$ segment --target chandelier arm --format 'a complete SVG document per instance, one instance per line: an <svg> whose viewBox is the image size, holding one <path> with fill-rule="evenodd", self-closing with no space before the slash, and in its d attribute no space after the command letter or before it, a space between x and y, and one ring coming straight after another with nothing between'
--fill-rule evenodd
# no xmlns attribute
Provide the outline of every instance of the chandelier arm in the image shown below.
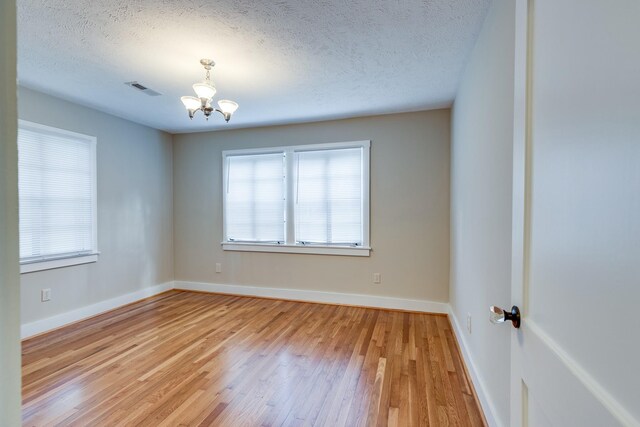
<svg viewBox="0 0 640 427"><path fill-rule="evenodd" d="M224 117L225 121L226 122L228 123L231 117L231 114L225 113L221 110L217 108L214 110L219 113Z"/></svg>
<svg viewBox="0 0 640 427"><path fill-rule="evenodd" d="M188 111L189 118L192 120L195 114L201 108L196 108L198 109L190 109L186 110Z"/></svg>

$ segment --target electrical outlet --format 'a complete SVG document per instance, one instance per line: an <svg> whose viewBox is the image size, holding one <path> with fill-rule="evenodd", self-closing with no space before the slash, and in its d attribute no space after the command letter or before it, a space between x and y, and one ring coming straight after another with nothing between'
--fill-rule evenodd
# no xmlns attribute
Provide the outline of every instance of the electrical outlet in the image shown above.
<svg viewBox="0 0 640 427"><path fill-rule="evenodd" d="M472 331L472 318L471 313L468 313L467 316L467 329L469 333L470 335Z"/></svg>
<svg viewBox="0 0 640 427"><path fill-rule="evenodd" d="M45 289L42 289L41 292L41 302L51 301L51 289L49 288Z"/></svg>
<svg viewBox="0 0 640 427"><path fill-rule="evenodd" d="M221 263L216 263L215 266L215 272L217 273L221 273L222 271L222 267Z"/></svg>
<svg viewBox="0 0 640 427"><path fill-rule="evenodd" d="M373 276L373 283L378 284L382 283L381 282L381 274L379 273L374 273Z"/></svg>

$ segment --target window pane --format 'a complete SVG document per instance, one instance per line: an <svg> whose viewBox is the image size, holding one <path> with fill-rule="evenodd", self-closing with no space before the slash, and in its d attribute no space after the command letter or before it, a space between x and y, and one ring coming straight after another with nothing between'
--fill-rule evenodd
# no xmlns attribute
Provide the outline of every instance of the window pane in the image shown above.
<svg viewBox="0 0 640 427"><path fill-rule="evenodd" d="M227 186L225 219L227 230L227 239L237 241L266 242L284 242L285 236L285 201L284 156L283 152L273 154L239 155L227 157Z"/></svg>
<svg viewBox="0 0 640 427"><path fill-rule="evenodd" d="M70 254L94 252L96 245L94 238L94 211L95 153L92 141L56 133L54 129L50 130L32 128L20 125L18 138L19 162L20 252L21 260L29 260Z"/></svg>
<svg viewBox="0 0 640 427"><path fill-rule="evenodd" d="M296 152L297 161L296 198L296 241L306 243L337 244L363 244L362 216L362 148L343 149Z"/></svg>

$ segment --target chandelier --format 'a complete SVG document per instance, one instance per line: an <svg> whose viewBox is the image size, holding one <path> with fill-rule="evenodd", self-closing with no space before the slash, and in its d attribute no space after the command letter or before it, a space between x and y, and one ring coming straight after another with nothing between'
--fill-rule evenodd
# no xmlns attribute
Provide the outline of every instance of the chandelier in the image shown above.
<svg viewBox="0 0 640 427"><path fill-rule="evenodd" d="M206 71L205 79L203 82L194 84L193 88L197 96L182 96L181 100L188 112L190 119L193 119L195 112L199 110L203 111L204 115L207 121L213 111L219 112L228 123L232 115L238 108L238 103L228 100L219 100L217 104L219 108L212 108L211 102L216 93L216 89L211 82L210 77L210 71L215 64L213 60L209 59L201 59L200 62Z"/></svg>

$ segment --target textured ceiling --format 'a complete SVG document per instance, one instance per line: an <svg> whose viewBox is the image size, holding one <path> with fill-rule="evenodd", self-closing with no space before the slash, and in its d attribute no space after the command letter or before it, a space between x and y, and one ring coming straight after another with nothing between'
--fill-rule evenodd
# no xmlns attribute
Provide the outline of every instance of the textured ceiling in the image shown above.
<svg viewBox="0 0 640 427"><path fill-rule="evenodd" d="M22 85L154 127L176 133L267 124L288 123L445 107L451 104L467 57L472 48L491 0L96 0L18 0L18 78ZM219 91L215 99L228 98L240 103L240 107L228 125L217 114L206 123L200 112L191 122L178 98L183 95L193 95L191 85L203 79L204 73L199 62L205 56L217 61L211 77ZM151 98L122 83L135 80L164 95Z"/></svg>

